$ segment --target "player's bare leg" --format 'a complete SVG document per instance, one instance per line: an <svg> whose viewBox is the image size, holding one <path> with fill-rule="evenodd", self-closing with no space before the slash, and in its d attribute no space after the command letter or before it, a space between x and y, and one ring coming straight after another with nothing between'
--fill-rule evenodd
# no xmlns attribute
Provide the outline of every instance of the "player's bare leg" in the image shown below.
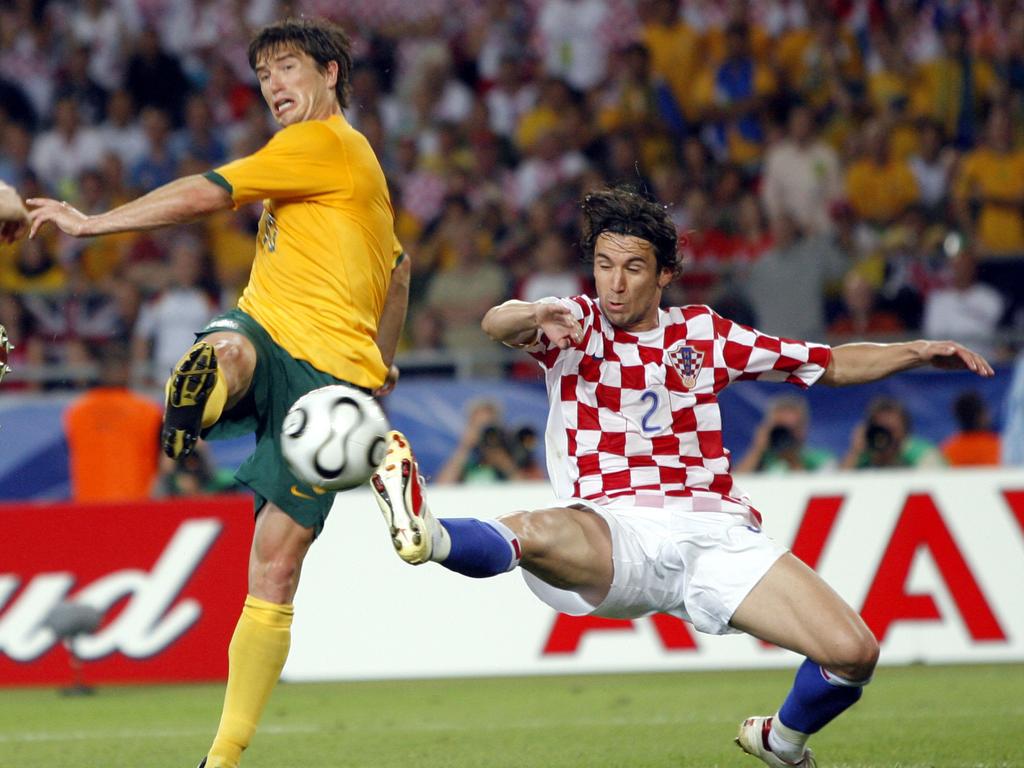
<svg viewBox="0 0 1024 768"><path fill-rule="evenodd" d="M257 516L249 563L248 586L250 594L263 600L278 603L291 603L297 590L302 564L313 539L313 530L302 526L271 502L267 502Z"/></svg>
<svg viewBox="0 0 1024 768"><path fill-rule="evenodd" d="M473 577L486 577L506 572L519 565L556 587L576 591L592 605L598 605L608 593L612 582L611 536L606 523L600 516L582 507L561 508L515 513L496 520L480 520L469 518L435 518L427 505L424 482L408 441L401 433L392 430L388 436L387 456L371 479L371 488L387 524L396 551L403 560L412 564L435 561L456 572Z"/></svg>
<svg viewBox="0 0 1024 768"><path fill-rule="evenodd" d="M249 745L267 701L280 675L290 647L290 630L293 613L292 603L298 584L303 560L313 540L313 530L301 526L275 505L268 501L258 515L250 554L248 595L229 647L229 672L222 715L218 731L205 763L208 768L237 768L243 750Z"/></svg>
<svg viewBox="0 0 1024 768"><path fill-rule="evenodd" d="M591 605L599 606L610 590L614 573L611 536L608 525L601 516L581 506L512 513L498 519L517 535L522 548L521 567L552 586L576 592Z"/></svg>
<svg viewBox="0 0 1024 768"><path fill-rule="evenodd" d="M166 385L165 412L161 440L164 453L172 458L178 458L191 453L203 429L214 425L225 409L229 408L244 396L251 382L256 362L256 354L253 345L243 334L227 331L219 331L210 334L194 344L180 359Z"/></svg>
<svg viewBox="0 0 1024 768"><path fill-rule="evenodd" d="M878 650L877 642L861 618L821 577L792 554L788 553L779 559L737 608L730 622L737 629L807 656L838 675L852 679L864 679L870 676L877 660Z"/></svg>
<svg viewBox="0 0 1024 768"><path fill-rule="evenodd" d="M796 765L811 768L816 765L812 752L804 746L807 739L859 699L863 685L869 681L878 659L878 643L857 613L813 571L790 553L781 557L742 602L729 623L735 628L806 656L789 695L779 711L773 716L748 718L740 727L737 743L746 751L772 766Z"/></svg>

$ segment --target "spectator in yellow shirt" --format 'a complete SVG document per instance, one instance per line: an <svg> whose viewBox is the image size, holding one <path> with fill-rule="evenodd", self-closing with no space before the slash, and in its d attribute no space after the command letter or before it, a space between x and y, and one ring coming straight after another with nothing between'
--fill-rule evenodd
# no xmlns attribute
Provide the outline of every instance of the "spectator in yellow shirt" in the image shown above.
<svg viewBox="0 0 1024 768"><path fill-rule="evenodd" d="M863 80L863 64L859 49L854 38L829 11L820 8L815 4L809 4L809 25L790 30L778 42L776 58L782 76L790 89L800 94L805 101L817 109L825 108L843 92L849 92L850 86Z"/></svg>
<svg viewBox="0 0 1024 768"><path fill-rule="evenodd" d="M698 98L703 107L703 118L712 123L714 139L730 162L745 166L760 163L765 135L761 114L769 97L776 92L776 80L770 70L758 62L751 52L749 29L745 23L731 23L726 32L726 56L720 65L706 70L698 86Z"/></svg>
<svg viewBox="0 0 1024 768"><path fill-rule="evenodd" d="M669 86L674 97L687 119L694 120L697 116L697 105L693 86L704 63L704 48L700 34L679 18L679 0L654 0L641 6L644 13L643 40L650 54L652 74L664 79Z"/></svg>
<svg viewBox="0 0 1024 768"><path fill-rule="evenodd" d="M1012 125L1009 114L1004 108L994 108L987 123L984 144L964 155L955 181L954 192L957 214L965 231L970 232L984 255L999 256L1024 254L1024 150L1012 147Z"/></svg>
<svg viewBox="0 0 1024 768"><path fill-rule="evenodd" d="M874 121L865 126L864 149L862 156L851 164L847 172L846 191L849 202L858 217L877 226L884 226L895 220L909 205L917 200L919 195L916 181L908 163L890 157L888 133L886 128L880 121Z"/></svg>
<svg viewBox="0 0 1024 768"><path fill-rule="evenodd" d="M642 43L633 43L617 53L619 61L615 76L609 84L604 94L599 120L603 133L609 134L619 131L627 131L635 138L640 149L640 159L643 166L650 167L661 162L671 161L672 145L669 139L670 124L664 119L658 86L651 77L650 52ZM637 162L635 156L630 163Z"/></svg>
<svg viewBox="0 0 1024 768"><path fill-rule="evenodd" d="M984 105L992 100L998 85L997 77L989 64L973 55L967 47L965 30L959 22L950 22L943 28L942 41L944 52L942 56L922 64L918 69L911 98L912 110L915 116L927 116L940 120L947 136L953 137L955 146L962 149L972 146L976 140L978 114Z"/></svg>
<svg viewBox="0 0 1024 768"><path fill-rule="evenodd" d="M872 51L867 62L867 97L876 113L883 114L908 101L912 84L913 72L910 64L897 39L887 29L879 29L871 34Z"/></svg>

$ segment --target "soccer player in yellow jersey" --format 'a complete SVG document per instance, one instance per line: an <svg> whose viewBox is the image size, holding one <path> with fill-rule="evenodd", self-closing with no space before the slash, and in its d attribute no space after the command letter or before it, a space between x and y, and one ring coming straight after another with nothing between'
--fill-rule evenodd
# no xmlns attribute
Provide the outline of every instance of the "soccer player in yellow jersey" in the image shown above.
<svg viewBox="0 0 1024 768"><path fill-rule="evenodd" d="M173 457L189 454L200 434L215 437L256 431L256 449L236 474L256 495L256 521L249 565L248 596L229 648L229 673L222 717L213 745L200 765L210 768L235 768L248 744L285 661L289 647L293 600L305 554L323 525L334 496L298 481L286 468L279 450L280 425L288 407L306 391L343 381L376 393L391 385L398 372L390 367L407 306L409 266L393 233L394 218L382 169L368 143L344 118L351 67L350 43L342 30L330 23L291 19L262 29L250 43L249 56L264 98L282 128L261 150L205 174L181 178L108 212L89 217L55 200L29 200L32 237L48 221L71 235L86 236L171 225L261 199L264 203L251 278L236 308L210 322L179 362L168 383L163 435L165 453Z"/></svg>

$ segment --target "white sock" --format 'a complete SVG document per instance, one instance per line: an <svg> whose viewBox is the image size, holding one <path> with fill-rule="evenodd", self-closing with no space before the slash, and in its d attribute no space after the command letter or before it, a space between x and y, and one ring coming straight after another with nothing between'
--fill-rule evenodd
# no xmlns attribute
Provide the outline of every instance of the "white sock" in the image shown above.
<svg viewBox="0 0 1024 768"><path fill-rule="evenodd" d="M802 759L806 743L809 738L809 734L794 730L783 724L776 713L773 717L768 737L768 742L772 752L782 759L788 762L797 763Z"/></svg>
<svg viewBox="0 0 1024 768"><path fill-rule="evenodd" d="M521 558L521 546L515 533L506 525L499 520L495 519L482 521L492 527L501 534L510 545L512 552L512 560L507 570L511 571L519 566Z"/></svg>
<svg viewBox="0 0 1024 768"><path fill-rule="evenodd" d="M436 525L432 526L432 547L430 559L435 562L442 562L449 556L451 548L451 539L446 527L442 524L440 520L436 520Z"/></svg>

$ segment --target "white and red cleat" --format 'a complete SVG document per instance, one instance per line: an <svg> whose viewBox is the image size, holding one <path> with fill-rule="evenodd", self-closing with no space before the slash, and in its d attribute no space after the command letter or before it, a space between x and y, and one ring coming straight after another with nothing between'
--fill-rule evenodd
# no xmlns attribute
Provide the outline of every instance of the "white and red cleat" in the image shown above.
<svg viewBox="0 0 1024 768"><path fill-rule="evenodd" d="M397 553L405 561L412 564L421 564L430 560L436 526L440 525L428 510L423 493L423 481L408 440L402 433L392 430L387 434L387 451L383 461L371 478L370 486L388 526Z"/></svg>
<svg viewBox="0 0 1024 768"><path fill-rule="evenodd" d="M740 726L738 734L735 740L736 744L747 753L756 757L766 764L775 768L817 768L817 764L812 751L806 747L800 760L793 762L786 761L773 752L769 744L768 736L771 729L772 716L755 716L746 719Z"/></svg>

